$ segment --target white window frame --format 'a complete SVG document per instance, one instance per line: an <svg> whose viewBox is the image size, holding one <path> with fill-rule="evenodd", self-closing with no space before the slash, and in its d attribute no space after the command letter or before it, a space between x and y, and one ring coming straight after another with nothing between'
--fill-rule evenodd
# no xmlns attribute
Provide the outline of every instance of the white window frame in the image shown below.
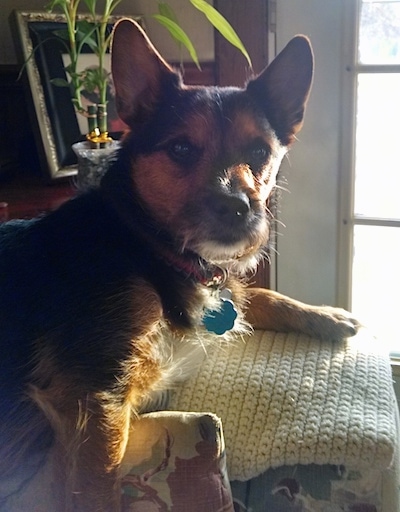
<svg viewBox="0 0 400 512"><path fill-rule="evenodd" d="M354 214L355 170L356 105L357 81L359 73L400 73L400 65L371 65L359 64L357 56L358 42L358 22L361 6L361 0L346 0L344 7L344 23L343 51L342 112L341 163L340 179L339 232L338 271L337 290L338 303L346 309L350 309L352 302L352 269L354 228L358 225L400 227L400 220L358 216ZM400 357L392 360L400 362Z"/></svg>
<svg viewBox="0 0 400 512"><path fill-rule="evenodd" d="M350 309L352 300L351 288L352 276L353 242L354 217L353 219L354 206L355 160L356 95L357 79L356 63L357 57L358 24L357 19L359 0L349 0L344 6L344 19L343 52L342 107L342 122L341 153L340 186L339 229L340 237L339 244L337 292L338 303L345 309Z"/></svg>

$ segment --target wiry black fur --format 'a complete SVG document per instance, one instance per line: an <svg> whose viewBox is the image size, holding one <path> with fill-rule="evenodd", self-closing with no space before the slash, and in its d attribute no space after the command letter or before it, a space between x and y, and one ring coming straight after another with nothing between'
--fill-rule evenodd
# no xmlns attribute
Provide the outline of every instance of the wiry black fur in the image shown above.
<svg viewBox="0 0 400 512"><path fill-rule="evenodd" d="M119 497L115 486L129 428L129 415L132 407L140 407L141 400L182 363L182 358L171 362L170 335L176 335L173 341L192 352L194 342L215 342L200 324L206 308L219 302L201 280L182 270L194 263L198 272L217 263L232 274L225 285L231 289L239 314L233 329L242 333L246 328L244 305L248 299L245 288L235 274L254 267L268 239L270 214L265 206L274 187L277 169L285 150L299 128L312 77L312 53L307 39L300 37L291 43L272 75L267 69L246 88L183 87L179 76L161 60L139 26L126 19L117 25L113 50L113 70L119 113L130 129L115 160L98 188L82 193L52 213L37 219L5 223L0 228L0 461L10 460L10 467L0 464L0 479L22 464L28 453L50 447L54 427L55 449L59 462L57 485L64 489L65 511L115 511ZM303 328L309 315L320 316L305 306L261 289L249 299L256 304L252 321L263 328ZM291 76L296 85L282 95L274 90L291 81ZM336 322L327 312L327 323L336 326ZM305 74L298 82L294 79L300 69ZM183 139L184 154L175 151ZM189 354L190 364L199 361ZM177 269L175 256L183 264Z"/></svg>
<svg viewBox="0 0 400 512"><path fill-rule="evenodd" d="M140 275L154 286L161 299L166 320L178 328L190 328L191 321L184 298L180 292L184 282L185 289L196 286L164 261L138 232L155 229L141 207L131 203L128 208L134 220L130 226L124 224L99 190L93 190L68 202L50 215L38 219L12 221L0 226L0 434L13 433L19 424L27 425L39 411L27 401L26 393L37 359L38 339L51 344L51 354L58 368L73 378L81 379L88 393L103 390L114 390L123 363L130 355L132 338L140 333L134 332L131 316L131 282ZM169 236L158 231L159 236L167 245L171 243ZM0 449L6 446L8 440L4 436L0 441ZM42 444L34 443L33 448L42 449ZM121 166L121 160L114 165Z"/></svg>
<svg viewBox="0 0 400 512"><path fill-rule="evenodd" d="M174 83L166 83L161 100L150 121L144 116L139 130L127 136L118 157L103 180L102 188L83 193L50 214L37 219L11 221L0 226L0 437L30 420L36 413L45 424L39 410L28 400L26 394L44 342L57 369L81 380L88 393L103 390L115 390L119 374L131 350L131 339L136 336L131 320L132 281L141 276L154 287L161 300L164 318L173 328L188 329L194 325L187 304L188 292L196 286L188 277L175 269L158 254L159 247L177 251L177 242L149 216L132 187L131 169L137 155L154 152L188 113L199 112L203 104L214 106L215 127L221 126L229 120L229 104L243 101L248 109L254 100L237 89L214 88L181 92ZM241 160L244 155L220 155L215 165L216 176L226 166ZM3 436L0 440L0 453L7 440ZM157 239L157 247L147 242L152 238ZM42 449L44 441L36 444L36 448ZM185 165L181 172L191 172ZM111 306L117 297L117 307Z"/></svg>

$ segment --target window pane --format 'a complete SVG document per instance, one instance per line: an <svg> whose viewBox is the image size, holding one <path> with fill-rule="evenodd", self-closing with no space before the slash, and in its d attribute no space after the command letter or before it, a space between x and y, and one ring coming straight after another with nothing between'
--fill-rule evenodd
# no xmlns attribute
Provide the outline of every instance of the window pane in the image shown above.
<svg viewBox="0 0 400 512"><path fill-rule="evenodd" d="M400 353L400 331L399 327L400 303L400 228L368 226L355 226L354 233L354 244L352 298L352 311L371 331L377 335L379 343L386 344L391 351Z"/></svg>
<svg viewBox="0 0 400 512"><path fill-rule="evenodd" d="M359 33L359 62L363 64L400 64L400 0L388 0L372 1L364 0L361 5Z"/></svg>
<svg viewBox="0 0 400 512"><path fill-rule="evenodd" d="M400 73L384 73L372 74L359 74L358 81L355 161L355 215L383 218L400 218L400 170L399 145L399 132L398 127L400 116Z"/></svg>

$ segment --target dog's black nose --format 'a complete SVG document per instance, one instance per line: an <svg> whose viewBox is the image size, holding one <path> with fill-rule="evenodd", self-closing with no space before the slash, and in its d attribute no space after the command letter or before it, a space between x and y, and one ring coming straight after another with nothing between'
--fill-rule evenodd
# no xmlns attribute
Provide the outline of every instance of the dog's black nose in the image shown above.
<svg viewBox="0 0 400 512"><path fill-rule="evenodd" d="M250 201L247 195L242 192L237 193L231 193L221 194L213 205L214 210L222 221L235 222L239 222L244 221L250 211Z"/></svg>

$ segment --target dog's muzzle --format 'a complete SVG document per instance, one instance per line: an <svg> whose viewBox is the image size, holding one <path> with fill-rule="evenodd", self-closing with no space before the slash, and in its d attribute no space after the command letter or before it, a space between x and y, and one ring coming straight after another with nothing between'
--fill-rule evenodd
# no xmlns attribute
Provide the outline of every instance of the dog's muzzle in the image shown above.
<svg viewBox="0 0 400 512"><path fill-rule="evenodd" d="M219 218L222 224L239 224L245 222L247 217L251 211L250 201L247 195L243 192L239 192L232 194L220 194L216 202L212 204L212 208L217 217Z"/></svg>

